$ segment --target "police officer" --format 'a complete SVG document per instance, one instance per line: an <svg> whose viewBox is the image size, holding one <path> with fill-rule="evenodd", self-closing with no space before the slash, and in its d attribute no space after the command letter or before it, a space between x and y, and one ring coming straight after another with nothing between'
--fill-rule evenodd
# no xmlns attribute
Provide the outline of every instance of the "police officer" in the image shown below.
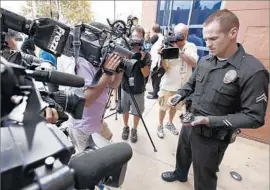
<svg viewBox="0 0 270 190"><path fill-rule="evenodd" d="M195 117L194 119L183 124L179 138L176 159L176 167L175 171L162 173L162 180L169 182L177 180L183 182L187 181L188 172L192 161L193 162L195 190L216 190L217 184L217 179L216 172L226 150L229 144L235 140L237 128L258 128L264 125L265 116L267 105L269 76L268 72L260 61L251 55L247 54L241 44L236 43L239 29L239 21L236 15L227 9L216 12L209 16L203 25L203 35L210 52L209 56L202 58L189 80L182 89L178 90L177 94L169 99L169 104L173 105L188 96L192 94L192 100L191 111Z"/></svg>

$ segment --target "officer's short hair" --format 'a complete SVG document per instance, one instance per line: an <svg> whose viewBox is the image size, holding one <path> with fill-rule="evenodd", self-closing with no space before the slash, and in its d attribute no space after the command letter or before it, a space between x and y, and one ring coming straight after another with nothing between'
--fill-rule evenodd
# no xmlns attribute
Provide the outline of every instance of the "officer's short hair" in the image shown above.
<svg viewBox="0 0 270 190"><path fill-rule="evenodd" d="M154 24L152 28L153 32L157 33L161 33L161 29L159 24Z"/></svg>
<svg viewBox="0 0 270 190"><path fill-rule="evenodd" d="M215 21L219 23L222 31L225 32L229 32L233 27L237 27L239 30L240 25L238 17L231 11L228 10L228 9L225 9L217 11L208 17L203 24L203 26L206 26L211 23Z"/></svg>

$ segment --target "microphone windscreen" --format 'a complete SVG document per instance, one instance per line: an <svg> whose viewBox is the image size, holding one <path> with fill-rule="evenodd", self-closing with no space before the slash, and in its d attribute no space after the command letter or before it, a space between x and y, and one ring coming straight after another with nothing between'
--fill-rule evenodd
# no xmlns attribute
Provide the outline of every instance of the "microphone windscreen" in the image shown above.
<svg viewBox="0 0 270 190"><path fill-rule="evenodd" d="M94 151L88 151L80 153L72 157L70 161L69 166L75 170L75 187L78 189L86 189L95 185L101 180L106 177L113 173L113 172L118 170L131 159L132 155L132 149L130 145L121 141L120 143L117 143L109 145Z"/></svg>
<svg viewBox="0 0 270 190"><path fill-rule="evenodd" d="M64 86L77 87L84 87L85 81L83 77L78 76L66 73L55 71L51 71L50 74L49 80L48 82L55 84Z"/></svg>

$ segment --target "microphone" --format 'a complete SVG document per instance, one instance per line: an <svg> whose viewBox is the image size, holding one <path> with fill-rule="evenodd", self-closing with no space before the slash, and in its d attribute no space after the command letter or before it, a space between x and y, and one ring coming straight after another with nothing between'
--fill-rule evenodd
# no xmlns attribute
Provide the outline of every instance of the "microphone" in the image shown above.
<svg viewBox="0 0 270 190"><path fill-rule="evenodd" d="M98 184L103 178L108 177L112 178L112 180L119 180L120 186L124 179L126 170L126 166L127 162L131 159L133 153L130 145L124 142L120 142L106 146L97 150L92 151L86 151L78 154L71 158L69 166L75 170L75 188L80 189L86 189L91 188ZM117 172L117 176L115 175Z"/></svg>
<svg viewBox="0 0 270 190"><path fill-rule="evenodd" d="M26 74L29 76L33 77L36 81L44 82L48 82L54 84L65 86L76 87L84 87L85 82L83 77L81 77L74 75L66 73L55 71L46 71L38 70L34 71L30 70L26 70Z"/></svg>
<svg viewBox="0 0 270 190"><path fill-rule="evenodd" d="M34 63L38 63L38 64L42 63L42 60L35 56L21 52L22 57L26 62L31 64Z"/></svg>

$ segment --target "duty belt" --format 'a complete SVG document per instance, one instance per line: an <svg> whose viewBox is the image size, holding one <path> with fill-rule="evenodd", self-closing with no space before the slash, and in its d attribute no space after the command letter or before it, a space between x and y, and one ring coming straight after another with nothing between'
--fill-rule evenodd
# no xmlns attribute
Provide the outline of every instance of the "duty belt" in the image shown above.
<svg viewBox="0 0 270 190"><path fill-rule="evenodd" d="M220 128L212 128L205 125L198 125L200 126L193 127L195 132L200 135L205 137L208 138L219 140L228 140L229 137L228 137L232 131L230 129ZM199 111L193 107L191 105L190 112L193 113L195 116L200 115L201 115Z"/></svg>
<svg viewBox="0 0 270 190"><path fill-rule="evenodd" d="M214 129L207 127L209 126L202 125L198 125L200 126L193 127L195 132L200 135L205 137L208 138L219 140L227 140L227 136L229 135L230 131L231 130L225 129Z"/></svg>

